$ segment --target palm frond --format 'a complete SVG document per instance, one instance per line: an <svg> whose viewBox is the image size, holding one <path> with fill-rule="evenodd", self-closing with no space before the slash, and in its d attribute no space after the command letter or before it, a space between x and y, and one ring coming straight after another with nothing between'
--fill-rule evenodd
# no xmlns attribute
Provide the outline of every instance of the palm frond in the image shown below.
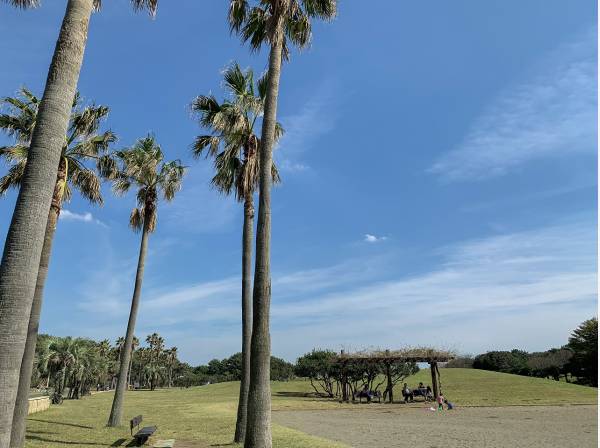
<svg viewBox="0 0 600 448"><path fill-rule="evenodd" d="M238 176L238 171L240 167L240 162L238 158L229 156L227 152L225 151L216 156L215 161L215 169L216 173L211 180L211 184L220 192L228 196L236 185L236 180Z"/></svg>
<svg viewBox="0 0 600 448"><path fill-rule="evenodd" d="M135 11L147 10L152 17L156 15L158 4L158 0L132 0L132 5Z"/></svg>
<svg viewBox="0 0 600 448"><path fill-rule="evenodd" d="M34 8L38 7L41 1L37 0L1 0L4 2L15 7L23 9Z"/></svg>
<svg viewBox="0 0 600 448"><path fill-rule="evenodd" d="M231 32L238 32L245 21L248 13L248 8L249 8L247 0L230 0L230 2L228 14L228 18Z"/></svg>
<svg viewBox="0 0 600 448"><path fill-rule="evenodd" d="M117 174L112 180L112 188L114 193L121 196L127 193L131 187L132 183L130 178L126 176L121 173Z"/></svg>
<svg viewBox="0 0 600 448"><path fill-rule="evenodd" d="M99 157L96 162L96 168L100 176L104 179L110 180L115 179L118 175L118 164L112 154L106 154Z"/></svg>
<svg viewBox="0 0 600 448"><path fill-rule="evenodd" d="M318 18L322 20L329 21L333 20L337 14L337 0L301 0L302 5L306 14L310 17Z"/></svg>
<svg viewBox="0 0 600 448"><path fill-rule="evenodd" d="M236 96L240 96L244 95L247 91L248 82L246 74L242 71L237 62L227 68L223 74L225 86Z"/></svg>
<svg viewBox="0 0 600 448"><path fill-rule="evenodd" d="M268 73L269 72L265 71L258 80L257 83L257 87L258 93L260 98L264 101L266 97L268 85Z"/></svg>
<svg viewBox="0 0 600 448"><path fill-rule="evenodd" d="M284 135L285 131L281 124L282 123L276 122L275 126L274 137L275 142L279 141L280 138Z"/></svg>
<svg viewBox="0 0 600 448"><path fill-rule="evenodd" d="M100 180L93 170L84 169L74 171L70 178L71 184L79 191L81 195L91 203L96 204L102 204L103 202L101 191L101 185Z"/></svg>
<svg viewBox="0 0 600 448"><path fill-rule="evenodd" d="M140 231L143 227L144 222L143 215L143 211L136 207L132 211L130 215L129 224L130 227L136 232Z"/></svg>
<svg viewBox="0 0 600 448"><path fill-rule="evenodd" d="M307 47L310 43L312 35L312 30L310 21L308 16L305 14L298 8L298 12L288 17L285 24L285 33L288 39L301 49Z"/></svg>
<svg viewBox="0 0 600 448"><path fill-rule="evenodd" d="M28 155L28 151L29 147L27 146L16 144L18 145L0 147L0 157L3 157L6 161L10 163L14 163L22 161L26 161Z"/></svg>
<svg viewBox="0 0 600 448"><path fill-rule="evenodd" d="M213 125L216 116L221 110L221 106L218 102L215 97L211 95L205 96L201 95L196 98L192 103L191 107L193 112L197 114L200 122L202 126L209 127Z"/></svg>
<svg viewBox="0 0 600 448"><path fill-rule="evenodd" d="M107 116L109 112L109 108L106 106L99 106L91 105L78 112L73 113L71 119L69 129L69 142L71 142L78 138L83 138L91 136L98 130L101 120Z"/></svg>
<svg viewBox="0 0 600 448"><path fill-rule="evenodd" d="M90 136L78 142L66 151L67 155L71 155L86 158L90 158L95 159L108 150L111 144L117 141L117 136L111 131L107 131L102 134Z"/></svg>
<svg viewBox="0 0 600 448"><path fill-rule="evenodd" d="M10 167L6 175L0 178L0 195L5 194L11 187L16 189L20 187L22 178L25 170L26 161L21 161Z"/></svg>
<svg viewBox="0 0 600 448"><path fill-rule="evenodd" d="M249 12L246 20L240 30L241 37L244 42L248 41L252 50L257 52L265 42L266 44L268 37L267 28L269 16L265 10L259 7L253 7Z"/></svg>
<svg viewBox="0 0 600 448"><path fill-rule="evenodd" d="M208 148L208 151L206 151L205 157L211 156L217 153L218 151L221 139L219 137L210 135L201 135L196 138L192 146L192 151L193 155L197 158L201 156L204 151Z"/></svg>
<svg viewBox="0 0 600 448"><path fill-rule="evenodd" d="M164 199L168 201L172 200L177 192L181 189L182 181L185 172L185 168L178 159L173 161L169 162L162 165L159 176L159 185L162 190Z"/></svg>

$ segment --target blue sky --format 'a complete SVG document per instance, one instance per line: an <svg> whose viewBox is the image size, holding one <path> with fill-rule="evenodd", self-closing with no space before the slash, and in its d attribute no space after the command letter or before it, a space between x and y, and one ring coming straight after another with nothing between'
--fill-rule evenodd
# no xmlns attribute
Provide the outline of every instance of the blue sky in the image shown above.
<svg viewBox="0 0 600 448"><path fill-rule="evenodd" d="M517 347L532 351L562 345L578 322L597 314L597 38L595 2L547 0L477 1L377 1L371 3L340 1L338 20L328 25L316 24L312 48L294 56L283 69L278 117L288 132L275 152L284 183L273 193L272 298L272 342L274 354L291 360L314 347L338 349L391 348L430 344L467 353ZM227 32L226 2L162 1L155 21L131 11L126 2L104 2L104 10L93 17L79 88L84 98L112 107L106 125L119 135L119 148L152 131L170 158L180 158L190 167L183 188L173 203L160 206L158 228L151 239L137 333L141 336L157 331L180 350L181 358L195 364L239 351L241 206L210 189L211 164L190 158L190 143L201 132L188 107L194 96L211 92L221 97L221 70L234 60L261 73L266 67L266 54L252 54ZM42 332L114 339L125 331L140 237L126 227L134 197L114 198L107 187L105 207L92 207L77 198L65 206L57 231L42 317ZM10 95L23 85L41 93L65 2L46 1L38 11L22 12L0 5L3 64L0 74L0 96ZM0 201L0 235L5 236L16 196L12 193Z"/></svg>

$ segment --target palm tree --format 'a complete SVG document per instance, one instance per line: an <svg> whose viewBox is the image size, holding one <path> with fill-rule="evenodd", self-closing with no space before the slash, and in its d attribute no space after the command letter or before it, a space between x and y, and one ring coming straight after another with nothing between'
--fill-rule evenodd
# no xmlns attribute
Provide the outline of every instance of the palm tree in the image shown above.
<svg viewBox="0 0 600 448"><path fill-rule="evenodd" d="M172 347L166 351L166 357L168 373L168 387L171 388L172 384L173 369L177 364L177 355L178 347Z"/></svg>
<svg viewBox="0 0 600 448"><path fill-rule="evenodd" d="M129 364L128 368L127 379L127 387L128 389L131 385L131 372L134 354L134 353L136 349L139 345L139 340L134 334L133 338L131 350L131 355Z"/></svg>
<svg viewBox="0 0 600 448"><path fill-rule="evenodd" d="M271 447L270 346L269 326L271 291L270 260L272 152L276 131L276 116L282 58L289 56L288 41L302 48L309 44L311 36L311 18L330 20L335 17L337 9L337 0L257 0L251 8L249 0L230 0L229 19L231 30L240 34L243 41L249 41L251 48L258 51L264 43L270 46L269 61L260 146L259 199L253 296L253 325L251 347L251 374L245 447Z"/></svg>
<svg viewBox="0 0 600 448"><path fill-rule="evenodd" d="M158 198L160 192L166 201L171 201L180 188L185 169L178 160L169 162L164 162L163 152L152 136L148 136L139 140L132 148L115 153L117 157L121 162L121 172L117 175L113 185L115 192L119 194L124 194L134 185L138 188L137 195L138 206L131 213L129 224L134 231L141 231L142 235L134 290L124 346L121 356L118 380L111 411L108 422L108 426L118 426L122 418L124 395L127 384L127 376L136 318L139 305L148 240L149 234L156 229Z"/></svg>
<svg viewBox="0 0 600 448"><path fill-rule="evenodd" d="M88 33L89 23L92 11L100 6L100 0L67 0L66 10L48 73L44 93L39 106L37 121L29 147L29 160L24 169L22 181L5 242L0 269L0 378L0 408L4 409L0 414L0 446L4 447L9 445L21 363L24 352L29 319L43 245L48 213L52 200L64 137L68 127L72 103L76 90ZM146 8L154 15L158 0L132 0L135 9ZM35 0L3 0L11 5L24 8L37 6L39 2Z"/></svg>
<svg viewBox="0 0 600 448"><path fill-rule="evenodd" d="M229 99L224 100L220 105L214 96L200 96L192 103L192 108L199 116L200 125L211 131L211 135L202 135L196 138L193 148L193 153L197 158L204 153L215 158L216 173L211 182L221 193L228 194L234 192L237 200L244 202L244 216L242 236L242 371L234 443L241 443L245 437L247 414L248 392L250 380L250 353L252 322L252 277L252 250L254 219L254 202L253 195L258 183L259 162L257 153L260 142L254 131L258 119L262 116L266 91L266 77L260 78L255 86L253 70L242 71L236 62L225 71L224 78ZM275 165L272 164L272 179L276 182L280 181ZM282 127L276 123L276 139L283 133Z"/></svg>
<svg viewBox="0 0 600 448"><path fill-rule="evenodd" d="M27 337L20 370L19 386L14 411L11 440L11 446L18 447L23 446L25 429L25 420L28 410L28 398L44 288L50 258L53 239L63 200L70 200L73 188L93 204L102 202L99 179L94 170L87 166L91 161L102 175L109 176L113 164L107 152L109 145L116 140L116 136L110 131L99 134L97 130L110 111L106 106L82 106L80 96L76 94L72 107L69 125L62 149L53 197L47 219L46 229L34 295L29 319ZM0 178L0 195L4 194L11 188L17 188L21 185L25 168L29 153L29 147L37 120L39 99L26 88L22 88L19 96L0 99L0 105L7 106L8 112L0 115L0 128L15 139L15 143L11 146L0 147L0 158L4 158L10 166L7 174Z"/></svg>
<svg viewBox="0 0 600 448"><path fill-rule="evenodd" d="M67 371L75 362L75 356L74 354L76 341L70 337L56 339L50 344L49 348L50 350L49 363L53 368L54 371L58 371L60 375L58 382L55 388L55 392L59 394L63 393L66 383Z"/></svg>

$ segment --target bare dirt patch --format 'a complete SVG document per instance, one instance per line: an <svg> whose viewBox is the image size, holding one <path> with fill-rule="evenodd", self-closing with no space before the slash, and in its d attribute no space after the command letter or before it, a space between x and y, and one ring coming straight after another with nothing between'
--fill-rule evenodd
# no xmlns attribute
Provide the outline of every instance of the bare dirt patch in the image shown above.
<svg viewBox="0 0 600 448"><path fill-rule="evenodd" d="M431 448L486 447L545 448L549 447L576 448L597 447L597 421L598 411L596 406L527 406L459 408L451 411L432 412L423 407L418 409L384 405L363 405L347 409L329 410L275 411L272 417L276 423L310 434L345 443L358 448L366 447L391 448L409 447L414 448Z"/></svg>

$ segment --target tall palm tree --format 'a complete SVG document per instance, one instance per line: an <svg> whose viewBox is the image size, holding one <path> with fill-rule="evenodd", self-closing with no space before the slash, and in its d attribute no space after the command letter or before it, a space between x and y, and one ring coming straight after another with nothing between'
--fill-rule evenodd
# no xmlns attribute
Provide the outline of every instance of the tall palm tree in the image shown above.
<svg viewBox="0 0 600 448"><path fill-rule="evenodd" d="M127 387L128 389L131 385L131 372L134 354L134 353L136 349L139 345L139 339L134 335L133 337L131 349L131 355L127 373Z"/></svg>
<svg viewBox="0 0 600 448"><path fill-rule="evenodd" d="M141 231L142 235L134 289L124 345L121 356L118 380L111 411L108 421L108 426L118 426L122 418L124 395L127 384L127 374L130 358L136 319L139 305L149 234L155 230L157 218L157 208L160 193L166 201L171 201L180 188L185 169L178 160L168 162L164 162L163 152L152 136L148 136L137 141L133 147L116 153L117 158L121 161L121 171L114 181L113 188L117 194L124 194L134 185L138 188L137 195L138 206L134 208L130 216L130 227L135 231Z"/></svg>
<svg viewBox="0 0 600 448"><path fill-rule="evenodd" d="M211 182L221 193L228 194L234 192L237 200L244 203L244 216L242 236L242 371L234 442L239 443L244 440L247 419L248 394L250 379L250 354L252 323L252 251L254 220L254 200L253 195L258 185L259 161L257 152L261 143L255 133L258 119L262 117L266 92L266 78L262 77L255 84L252 70L242 71L236 62L225 71L224 79L228 97L220 105L214 96L200 96L192 103L192 108L199 116L200 125L209 130L211 134L197 137L193 146L193 154L197 157L203 154L214 157L216 173ZM276 182L280 180L275 165L272 163L272 180ZM283 133L282 126L276 123L276 139Z"/></svg>
<svg viewBox="0 0 600 448"><path fill-rule="evenodd" d="M63 200L69 200L72 194L72 190L76 190L92 204L102 203L99 178L94 170L89 168L91 161L99 173L108 176L112 166L111 159L107 152L109 145L116 140L116 136L110 131L98 133L99 126L109 113L108 106L83 106L79 94L76 94L72 107L69 125L62 149L58 172L51 204L48 214L43 246L28 327L27 337L20 370L19 386L14 411L11 440L11 447L23 446L25 430L25 420L28 410L28 400L39 321L43 298L43 291L49 264L53 239ZM25 168L29 153L29 147L37 120L39 99L26 88L22 88L19 96L0 99L0 105L7 107L7 113L0 114L0 128L15 139L14 145L0 147L0 158L4 158L10 166L7 174L0 178L0 195L4 194L11 188L17 188L21 185Z"/></svg>
<svg viewBox="0 0 600 448"><path fill-rule="evenodd" d="M173 370L177 363L177 357L178 347L172 347L166 351L166 357L168 373L168 387L171 388L172 386L173 374Z"/></svg>
<svg viewBox="0 0 600 448"><path fill-rule="evenodd" d="M40 103L36 126L32 135L28 159L6 239L0 265L0 379L0 432L0 448L9 445L21 363L24 351L29 320L43 245L48 213L51 203L65 134L68 127L72 103L76 90L87 38L92 9L100 7L100 0L67 0L66 10L48 73L44 93ZM135 9L147 9L154 15L158 0L132 0ZM3 0L17 7L35 7L40 2L33 0Z"/></svg>
<svg viewBox="0 0 600 448"><path fill-rule="evenodd" d="M255 0L251 8L249 0L230 0L229 19L231 30L240 34L243 41L248 41L253 50L259 50L264 43L270 46L268 72L259 156L260 160L259 185L259 202L253 294L253 326L251 348L251 379L250 383L247 428L245 442L245 448L262 447L271 447L270 342L269 324L270 314L271 286L270 263L272 152L276 131L276 117L282 59L289 56L288 41L301 48L309 44L311 36L311 18L330 20L335 17L337 10L337 0Z"/></svg>

